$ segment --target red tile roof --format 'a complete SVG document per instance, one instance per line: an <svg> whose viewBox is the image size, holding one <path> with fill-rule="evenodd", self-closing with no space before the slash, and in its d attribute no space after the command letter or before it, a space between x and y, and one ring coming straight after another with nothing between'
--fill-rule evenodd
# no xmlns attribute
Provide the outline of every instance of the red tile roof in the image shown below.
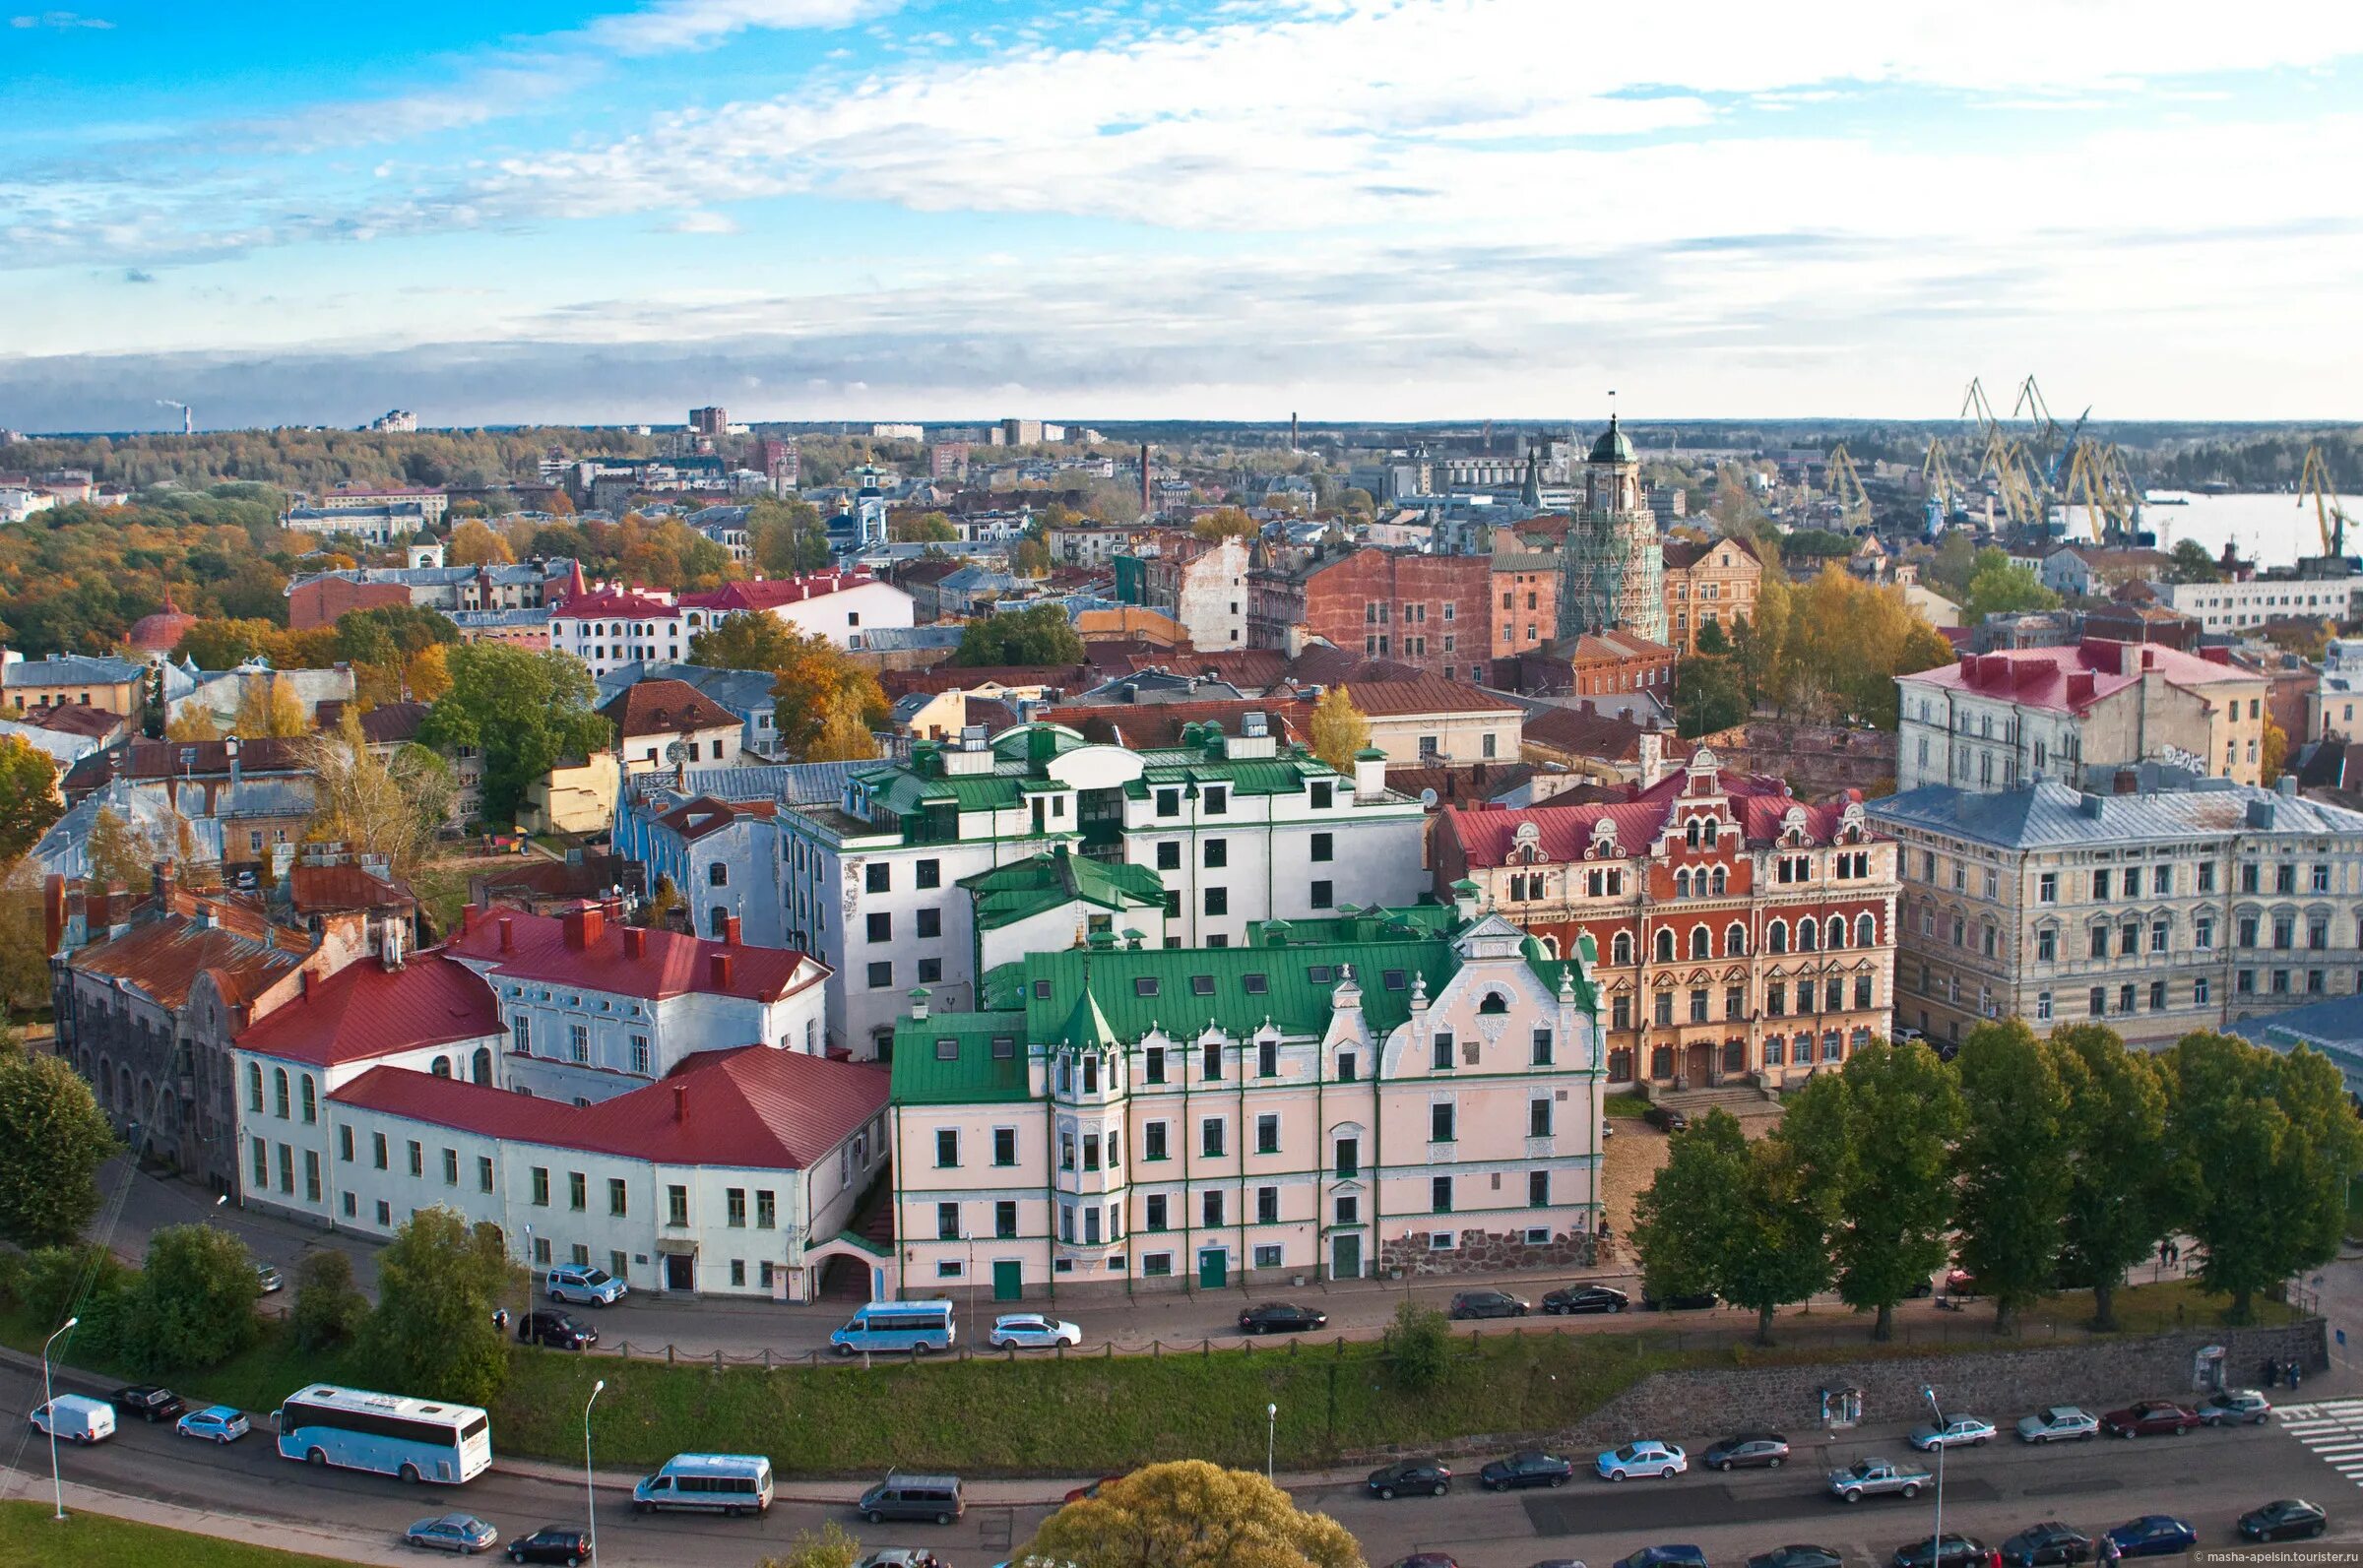
<svg viewBox="0 0 2363 1568"><path fill-rule="evenodd" d="M759 1045L695 1053L666 1079L587 1107L392 1067L376 1067L329 1096L339 1103L488 1136L681 1165L806 1169L819 1161L887 1104L888 1074L880 1068Z"/></svg>
<svg viewBox="0 0 2363 1568"><path fill-rule="evenodd" d="M108 736L129 725L129 718L104 709L74 704L54 704L28 709L12 717L22 721L62 733L71 733L94 737Z"/></svg>
<svg viewBox="0 0 2363 1568"><path fill-rule="evenodd" d="M1521 713L1519 704L1433 674L1405 680L1376 680L1346 683L1355 707L1371 717L1379 717L1448 713Z"/></svg>
<svg viewBox="0 0 2363 1568"><path fill-rule="evenodd" d="M743 818L752 817L769 819L777 815L777 800L731 801L703 794L684 802L660 818L662 825L676 833L686 842L695 842Z"/></svg>
<svg viewBox="0 0 2363 1568"><path fill-rule="evenodd" d="M2135 643L2088 638L2074 647L2025 649L1964 656L1956 664L1899 677L1915 685L2005 698L2017 705L2065 713L2085 713L2097 702L2139 682L2146 672L2159 673L2171 685L2190 686L2259 678L2257 671L2154 643Z"/></svg>
<svg viewBox="0 0 2363 1568"><path fill-rule="evenodd" d="M1521 733L1527 742L1564 753L1614 762L1636 761L1642 726L1621 714L1602 714L1586 705L1578 708L1551 706L1528 712Z"/></svg>
<svg viewBox="0 0 2363 1568"><path fill-rule="evenodd" d="M394 971L366 959L351 965L272 1012L236 1037L237 1048L321 1066L346 1064L412 1049L475 1039L505 1033L491 989L481 976L436 952L428 950Z"/></svg>
<svg viewBox="0 0 2363 1568"><path fill-rule="evenodd" d="M731 945L656 928L641 928L640 957L626 957L624 927L593 911L549 917L500 907L487 909L471 907L442 951L486 965L504 976L572 985L585 989L656 999L691 993L722 994L772 1002L824 977L828 969L816 959L794 950ZM730 980L715 983L714 959L728 955ZM503 922L509 926L511 946L504 952L501 941ZM572 930L584 931L580 946L569 940Z"/></svg>
<svg viewBox="0 0 2363 1568"><path fill-rule="evenodd" d="M867 572L846 572L768 580L733 581L714 591L680 596L682 605L730 611L768 609L880 582Z"/></svg>
<svg viewBox="0 0 2363 1568"><path fill-rule="evenodd" d="M569 599L551 611L553 617L573 619L613 618L646 620L671 618L680 615L680 606L654 597L626 591L604 589L598 592Z"/></svg>
<svg viewBox="0 0 2363 1568"><path fill-rule="evenodd" d="M738 729L741 721L686 682L665 677L634 682L598 711L616 723L623 738L720 728Z"/></svg>
<svg viewBox="0 0 2363 1568"><path fill-rule="evenodd" d="M371 745L388 745L415 740L431 705L421 702L396 702L377 705L359 716L359 722L364 740ZM347 704L341 700L328 700L317 705L316 723L321 730L335 730L339 725Z"/></svg>
<svg viewBox="0 0 2363 1568"><path fill-rule="evenodd" d="M1452 835L1472 866L1506 865L1520 824L1532 822L1539 833L1539 847L1546 862L1581 862L1592 839L1595 824L1605 818L1615 826L1615 838L1629 856L1646 853L1666 824L1676 801L1689 792L1687 770L1677 767L1656 784L1622 802L1570 804L1552 803L1521 809L1448 809L1441 814L1440 831ZM1808 843L1826 844L1837 834L1848 799L1809 805L1789 794L1784 781L1756 775L1739 776L1718 772L1711 788L1720 788L1739 821L1747 843L1769 844L1783 829L1789 811L1802 811ZM1884 837L1867 830L1867 840Z"/></svg>

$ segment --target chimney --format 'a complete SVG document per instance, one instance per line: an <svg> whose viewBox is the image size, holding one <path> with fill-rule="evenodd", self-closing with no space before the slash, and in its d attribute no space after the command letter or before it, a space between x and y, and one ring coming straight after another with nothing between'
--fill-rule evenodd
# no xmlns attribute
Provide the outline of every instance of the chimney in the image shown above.
<svg viewBox="0 0 2363 1568"><path fill-rule="evenodd" d="M721 939L724 946L734 948L740 945L741 931L741 918L735 915L725 917Z"/></svg>
<svg viewBox="0 0 2363 1568"><path fill-rule="evenodd" d="M585 908L581 912L582 945L586 948L599 944L604 938L606 914L604 907L595 905Z"/></svg>
<svg viewBox="0 0 2363 1568"><path fill-rule="evenodd" d="M302 999L308 1002L311 994L313 977L312 971L308 967L298 970L299 994Z"/></svg>
<svg viewBox="0 0 2363 1568"><path fill-rule="evenodd" d="M152 893L160 910L170 910L175 879L175 867L171 859L157 861L152 868Z"/></svg>
<svg viewBox="0 0 2363 1568"><path fill-rule="evenodd" d="M389 918L384 922L381 933L381 961L383 969L389 972L400 971L404 966L406 938L406 930L400 918Z"/></svg>
<svg viewBox="0 0 2363 1568"><path fill-rule="evenodd" d="M623 956L628 960L638 961L645 956L646 928L626 925L621 930Z"/></svg>
<svg viewBox="0 0 2363 1568"><path fill-rule="evenodd" d="M2139 777L2138 771L2130 768L2122 768L2115 771L2113 782L2113 792L2120 795L2129 795L2139 791Z"/></svg>
<svg viewBox="0 0 2363 1568"><path fill-rule="evenodd" d="M676 1082L673 1086L673 1101L674 1115L676 1123L685 1123L687 1119L687 1103L688 1096L686 1084Z"/></svg>
<svg viewBox="0 0 2363 1568"><path fill-rule="evenodd" d="M514 916L503 915L498 922L499 935L498 946L499 951L505 953L513 951L514 923Z"/></svg>
<svg viewBox="0 0 2363 1568"><path fill-rule="evenodd" d="M733 956L729 951L712 953L709 957L709 972L711 985L717 989L727 989L732 982Z"/></svg>

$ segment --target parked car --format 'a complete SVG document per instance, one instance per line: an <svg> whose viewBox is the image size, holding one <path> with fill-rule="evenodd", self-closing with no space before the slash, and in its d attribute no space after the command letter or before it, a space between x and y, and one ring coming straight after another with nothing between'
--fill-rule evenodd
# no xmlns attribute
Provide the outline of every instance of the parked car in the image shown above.
<svg viewBox="0 0 2363 1568"><path fill-rule="evenodd" d="M1910 1499L1934 1481L1931 1473L1917 1466L1907 1465L1872 1456L1828 1474L1827 1487L1831 1494L1848 1503L1857 1503L1865 1497L1890 1494Z"/></svg>
<svg viewBox="0 0 2363 1568"><path fill-rule="evenodd" d="M2238 1534L2245 1540L2264 1541L2320 1537L2328 1530L2327 1513L2318 1506L2302 1499L2279 1499L2242 1514L2237 1523Z"/></svg>
<svg viewBox="0 0 2363 1568"><path fill-rule="evenodd" d="M1105 1486L1123 1477L1120 1475L1106 1475L1071 1489L1064 1494L1062 1503L1073 1503L1098 1497Z"/></svg>
<svg viewBox="0 0 2363 1568"><path fill-rule="evenodd" d="M544 1283L544 1292L549 1299L603 1307L612 1304L628 1293L628 1284L594 1266L578 1264L563 1264L548 1268Z"/></svg>
<svg viewBox="0 0 2363 1568"><path fill-rule="evenodd" d="M1328 1320L1326 1314L1308 1307L1286 1302L1264 1302L1245 1309L1239 1315L1239 1328L1242 1333L1249 1335L1312 1331L1325 1327Z"/></svg>
<svg viewBox="0 0 2363 1568"><path fill-rule="evenodd" d="M1421 1493L1443 1497L1449 1490L1453 1473L1437 1459L1422 1457L1399 1460L1371 1473L1366 1481L1367 1490L1382 1500L1391 1500L1399 1494Z"/></svg>
<svg viewBox="0 0 2363 1568"><path fill-rule="evenodd" d="M1843 1556L1833 1549L1815 1544L1789 1544L1753 1555L1747 1560L1746 1568L1843 1568Z"/></svg>
<svg viewBox="0 0 2363 1568"><path fill-rule="evenodd" d="M2076 1406L2053 1406L2034 1414L2022 1417L2015 1423L2015 1430L2021 1440L2028 1443L2048 1443L2064 1441L2087 1441L2098 1432L2098 1419Z"/></svg>
<svg viewBox="0 0 2363 1568"><path fill-rule="evenodd" d="M77 1395L59 1395L34 1407L28 1414L30 1427L42 1435L85 1445L91 1445L115 1435L117 1425L114 1408L107 1402Z"/></svg>
<svg viewBox="0 0 2363 1568"><path fill-rule="evenodd" d="M185 1413L175 1422L175 1432L180 1435L225 1444L245 1435L250 1429L248 1418L242 1411L227 1406L214 1406Z"/></svg>
<svg viewBox="0 0 2363 1568"><path fill-rule="evenodd" d="M1707 1568L1705 1556L1699 1547L1690 1544L1667 1544L1641 1548L1619 1560L1613 1568Z"/></svg>
<svg viewBox="0 0 2363 1568"><path fill-rule="evenodd" d="M415 1522L403 1535L406 1544L453 1551L460 1554L471 1554L490 1549L499 1542L493 1527L479 1518L462 1513L451 1513Z"/></svg>
<svg viewBox="0 0 2363 1568"><path fill-rule="evenodd" d="M280 1271L271 1263L258 1261L253 1265L258 1285L258 1293L263 1294L278 1292L284 1288L284 1279Z"/></svg>
<svg viewBox="0 0 2363 1568"><path fill-rule="evenodd" d="M2262 1393L2251 1389L2220 1390L2197 1406L2197 1413L2204 1425L2262 1424L2270 1418L2272 1407Z"/></svg>
<svg viewBox="0 0 2363 1568"><path fill-rule="evenodd" d="M1906 1438L1917 1451L1928 1452L1961 1446L1983 1446L1994 1437L1996 1429L1992 1423L1974 1415L1959 1415L1947 1418L1943 1423L1924 1422L1914 1427Z"/></svg>
<svg viewBox="0 0 2363 1568"><path fill-rule="evenodd" d="M1676 1294L1663 1299L1656 1298L1645 1285L1640 1304L1643 1310L1701 1310L1714 1307L1717 1303L1717 1297L1710 1292Z"/></svg>
<svg viewBox="0 0 2363 1568"><path fill-rule="evenodd" d="M1388 1568L1459 1568L1457 1560L1448 1554L1440 1552L1417 1552L1395 1560Z"/></svg>
<svg viewBox="0 0 2363 1568"><path fill-rule="evenodd" d="M168 1389L154 1385L135 1385L116 1390L110 1401L121 1414L136 1415L151 1423L176 1418L186 1410L185 1403Z"/></svg>
<svg viewBox="0 0 2363 1568"><path fill-rule="evenodd" d="M2183 1435L2201 1423L2197 1412L2170 1401L2151 1400L2105 1413L2100 1419L2102 1428L2112 1435L2126 1438L2166 1433Z"/></svg>
<svg viewBox="0 0 2363 1568"><path fill-rule="evenodd" d="M2132 1520L2111 1529L2105 1534L2121 1557L2179 1555L2199 1543L2194 1526L2174 1516L2150 1515Z"/></svg>
<svg viewBox="0 0 2363 1568"><path fill-rule="evenodd" d="M1643 1118L1648 1124L1669 1135L1687 1130L1689 1124L1686 1114L1678 1108L1659 1102L1652 1102L1643 1113Z"/></svg>
<svg viewBox="0 0 2363 1568"><path fill-rule="evenodd" d="M2085 1563L2091 1558L2094 1547L2092 1540L2065 1524L2054 1521L2028 1527L2008 1537L1999 1548L2004 1568L2055 1568Z"/></svg>
<svg viewBox="0 0 2363 1568"><path fill-rule="evenodd" d="M1448 1304L1448 1316L1454 1319L1480 1319L1524 1316L1532 1309L1530 1303L1505 1291L1495 1289L1481 1289L1456 1293Z"/></svg>
<svg viewBox="0 0 2363 1568"><path fill-rule="evenodd" d="M1580 1559L1561 1558L1542 1560L1530 1565L1529 1568L1587 1568Z"/></svg>
<svg viewBox="0 0 2363 1568"><path fill-rule="evenodd" d="M1890 1557L1892 1568L1992 1568L1998 1559L1996 1551L1973 1537L1947 1532L1940 1538L1922 1536L1897 1545Z"/></svg>
<svg viewBox="0 0 2363 1568"><path fill-rule="evenodd" d="M1038 1314L1011 1314L997 1317L988 1335L988 1343L992 1348L1073 1347L1080 1345L1080 1330L1076 1325Z"/></svg>
<svg viewBox="0 0 2363 1568"><path fill-rule="evenodd" d="M1557 1487L1565 1483L1572 1474L1573 1466L1566 1459L1541 1451L1520 1451L1502 1459L1487 1463L1480 1471L1480 1483L1489 1489L1498 1490L1539 1486Z"/></svg>
<svg viewBox="0 0 2363 1568"><path fill-rule="evenodd" d="M1688 1470L1688 1456L1680 1446L1653 1439L1641 1439L1614 1449L1603 1451L1596 1459L1596 1474L1610 1481L1621 1481L1632 1475L1669 1478Z"/></svg>
<svg viewBox="0 0 2363 1568"><path fill-rule="evenodd" d="M1548 1292L1541 1299L1542 1310L1547 1314L1558 1315L1624 1312L1628 1307L1629 1297L1626 1292L1604 1286L1561 1287Z"/></svg>
<svg viewBox="0 0 2363 1568"><path fill-rule="evenodd" d="M590 1559L592 1552L590 1538L584 1530L555 1526L543 1528L510 1541L505 1550L512 1563L553 1563L572 1568Z"/></svg>
<svg viewBox="0 0 2363 1568"><path fill-rule="evenodd" d="M599 1333L585 1325L579 1324L565 1313L546 1310L527 1311L518 1321L517 1337L520 1342L560 1349L582 1350L599 1342Z"/></svg>
<svg viewBox="0 0 2363 1568"><path fill-rule="evenodd" d="M1737 1468L1756 1467L1778 1469L1790 1455L1790 1445L1785 1436L1776 1433L1756 1432L1736 1435L1716 1442L1703 1451L1701 1459L1708 1469L1724 1473Z"/></svg>

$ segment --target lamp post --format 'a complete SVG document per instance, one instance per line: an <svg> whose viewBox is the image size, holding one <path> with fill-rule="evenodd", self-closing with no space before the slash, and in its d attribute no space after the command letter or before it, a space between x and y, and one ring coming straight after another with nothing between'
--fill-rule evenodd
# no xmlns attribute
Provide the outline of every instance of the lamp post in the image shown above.
<svg viewBox="0 0 2363 1568"><path fill-rule="evenodd" d="M1274 1454L1276 1446L1276 1426L1277 1407L1276 1403L1269 1403L1267 1407L1267 1482L1274 1482Z"/></svg>
<svg viewBox="0 0 2363 1568"><path fill-rule="evenodd" d="M587 1518L592 1559L596 1562L598 1558L596 1542L596 1498L593 1474L591 1415L596 1400L605 1387L605 1379L597 1380L585 1408L586 1500Z"/></svg>
<svg viewBox="0 0 2363 1568"><path fill-rule="evenodd" d="M1932 1386L1924 1386L1923 1392L1936 1417L1938 1459L1934 1529L1932 1535L1932 1552L1930 1568L1941 1568L1942 1531L1942 1515L1947 1445L1944 1439L1945 1418Z"/></svg>
<svg viewBox="0 0 2363 1568"><path fill-rule="evenodd" d="M50 1355L55 1340L78 1325L78 1316L73 1316L52 1333L44 1343L43 1353L44 1422L46 1426L52 1466L55 1508L54 1519L63 1522L67 1517L62 1504L62 1477L59 1468L55 1427L56 1423Z"/></svg>
<svg viewBox="0 0 2363 1568"><path fill-rule="evenodd" d="M525 1315L530 1312L533 1287L534 1263L533 1250L533 1225L529 1223L523 1226L523 1260L526 1277L524 1294L520 1309L519 1324L523 1324Z"/></svg>

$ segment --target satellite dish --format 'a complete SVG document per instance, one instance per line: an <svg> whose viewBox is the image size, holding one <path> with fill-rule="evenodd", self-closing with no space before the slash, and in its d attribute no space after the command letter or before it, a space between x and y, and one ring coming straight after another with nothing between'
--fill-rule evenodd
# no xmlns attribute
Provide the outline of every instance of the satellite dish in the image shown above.
<svg viewBox="0 0 2363 1568"><path fill-rule="evenodd" d="M1422 790L1420 799L1424 808L1432 810L1437 805L1439 797L1437 790L1431 786Z"/></svg>

